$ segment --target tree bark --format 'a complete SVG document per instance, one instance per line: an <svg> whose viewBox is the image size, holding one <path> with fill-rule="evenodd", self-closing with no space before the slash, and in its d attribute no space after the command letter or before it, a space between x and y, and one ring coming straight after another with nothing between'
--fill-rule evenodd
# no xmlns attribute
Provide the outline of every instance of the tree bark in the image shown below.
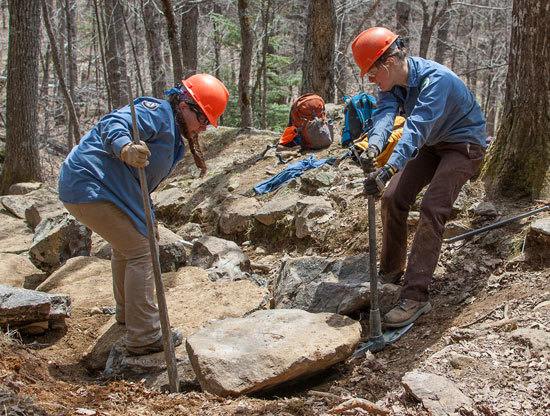
<svg viewBox="0 0 550 416"><path fill-rule="evenodd" d="M182 22L181 35L184 79L196 73L197 71L198 60L197 56L198 34L199 8L195 1L186 1L182 9L181 24Z"/></svg>
<svg viewBox="0 0 550 416"><path fill-rule="evenodd" d="M550 57L548 42L550 38L550 9L546 0L514 0L512 14L512 25L504 114L497 136L490 149L483 174L489 193L517 198L525 197L549 199L550 195L550 141L547 134L550 123L550 68L548 64Z"/></svg>
<svg viewBox="0 0 550 416"><path fill-rule="evenodd" d="M422 8L422 23L419 53L420 57L426 58L428 51L431 38L435 27L443 15L448 9L450 6L450 0L442 0L443 6L439 9L439 0L434 0L431 15L429 11L429 6L426 0L419 0Z"/></svg>
<svg viewBox="0 0 550 416"><path fill-rule="evenodd" d="M124 15L123 6L121 0L104 0L104 5L106 25L106 48L105 53L109 87L111 92L111 97L114 108L119 108L129 103L129 97L126 83L127 73L127 69L125 52L126 50L124 32Z"/></svg>
<svg viewBox="0 0 550 416"><path fill-rule="evenodd" d="M396 14L397 34L401 36L405 44L407 48L409 44L409 26L410 6L410 2L402 0L397 0L396 7Z"/></svg>
<svg viewBox="0 0 550 416"><path fill-rule="evenodd" d="M252 60L253 38L253 33L250 18L249 0L238 0L238 12L241 31L241 49L240 60L239 83L239 98L241 117L241 127L244 129L252 127L252 112L250 94L250 79Z"/></svg>
<svg viewBox="0 0 550 416"><path fill-rule="evenodd" d="M173 78L173 83L180 82L184 74L184 72L181 54L181 43L178 34L178 29L172 0L160 0L161 2L163 12L165 16L167 27L168 36L172 59Z"/></svg>
<svg viewBox="0 0 550 416"><path fill-rule="evenodd" d="M162 41L159 29L161 27L160 16L156 11L155 0L141 0L141 5L145 31L146 44L147 46L149 71L152 85L152 95L157 98L163 98L166 88L166 75L164 67L164 61L162 51Z"/></svg>
<svg viewBox="0 0 550 416"><path fill-rule="evenodd" d="M40 3L35 1L19 0L8 1L9 19L8 72L6 107L6 138L5 157L0 176L0 194L7 194L11 185L18 182L41 181L42 179L37 140L38 108L37 109L38 73L40 48Z"/></svg>
<svg viewBox="0 0 550 416"><path fill-rule="evenodd" d="M51 27L48 8L45 0L41 0L42 7L42 11L44 18L44 24L50 43L52 58L59 82L59 88L64 98L67 109L70 115L70 122L77 137L80 138L80 133L78 119L74 105L63 75L62 67L54 35Z"/></svg>
<svg viewBox="0 0 550 416"><path fill-rule="evenodd" d="M78 70L76 58L74 50L77 39L76 24L76 4L75 0L65 0L64 8L67 33L67 54L66 52L68 71L68 87L73 107L76 100L76 90L77 86ZM73 116L69 112L69 118L68 147L70 150L76 141L77 144L80 138L78 135L79 131L74 127L78 121L78 110L75 105L74 112L77 120L72 120Z"/></svg>
<svg viewBox="0 0 550 416"><path fill-rule="evenodd" d="M333 0L312 0L308 15L308 26L306 40L306 46L304 52L304 60L302 66L302 94L309 92L315 93L321 96L326 102L330 102L334 101L334 63L336 20L334 4Z"/></svg>

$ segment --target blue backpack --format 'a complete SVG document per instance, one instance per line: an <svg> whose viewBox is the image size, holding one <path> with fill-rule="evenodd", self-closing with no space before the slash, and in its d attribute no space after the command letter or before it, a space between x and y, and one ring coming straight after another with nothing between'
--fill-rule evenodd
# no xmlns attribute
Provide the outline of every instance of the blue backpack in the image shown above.
<svg viewBox="0 0 550 416"><path fill-rule="evenodd" d="M348 147L352 142L360 137L372 127L372 123L371 119L374 112L376 99L372 96L362 92L353 97L345 96L344 99L346 106L344 113L345 115L345 124L342 133L341 143L342 147Z"/></svg>

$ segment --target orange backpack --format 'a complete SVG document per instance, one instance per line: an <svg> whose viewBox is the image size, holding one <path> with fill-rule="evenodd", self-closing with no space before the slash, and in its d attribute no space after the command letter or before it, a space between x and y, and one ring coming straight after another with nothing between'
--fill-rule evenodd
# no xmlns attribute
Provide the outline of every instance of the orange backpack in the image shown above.
<svg viewBox="0 0 550 416"><path fill-rule="evenodd" d="M327 147L333 142L332 120L326 117L325 104L323 98L315 94L306 94L301 96L293 103L291 107L288 125L283 134L278 144L283 146L290 147L299 145L304 149L318 149Z"/></svg>

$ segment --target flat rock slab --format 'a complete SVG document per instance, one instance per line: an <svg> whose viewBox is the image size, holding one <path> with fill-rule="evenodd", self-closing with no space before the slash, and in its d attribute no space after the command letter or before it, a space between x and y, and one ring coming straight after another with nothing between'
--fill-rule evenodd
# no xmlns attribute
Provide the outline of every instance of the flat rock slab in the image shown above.
<svg viewBox="0 0 550 416"><path fill-rule="evenodd" d="M354 351L360 340L361 327L359 323L347 317L330 313L315 314L300 310L279 309L273 310L258 311L244 318L224 319L194 334L187 339L186 346L193 369L203 390L222 396L246 394L270 388L287 381L315 373L348 358Z"/></svg>
<svg viewBox="0 0 550 416"><path fill-rule="evenodd" d="M71 299L68 295L60 294L48 294L41 292L8 286L0 284L0 325L5 326L16 327L30 324L36 322L60 320L70 316L71 308Z"/></svg>
<svg viewBox="0 0 550 416"><path fill-rule="evenodd" d="M4 284L15 287L23 287L28 288L24 283L34 277L38 278L42 276L46 276L42 271L37 268L31 263L26 254L16 255L18 254L0 253L0 284Z"/></svg>
<svg viewBox="0 0 550 416"><path fill-rule="evenodd" d="M33 230L28 226L26 222L18 218L4 210L0 210L0 223L3 225L0 228L0 252L16 254L24 253L28 251L33 242Z"/></svg>
<svg viewBox="0 0 550 416"><path fill-rule="evenodd" d="M459 390L455 383L444 377L433 374L421 372L409 372L404 375L402 379L402 383L409 394L422 403L431 416L437 416L459 415L461 409L468 410L472 410L474 402Z"/></svg>

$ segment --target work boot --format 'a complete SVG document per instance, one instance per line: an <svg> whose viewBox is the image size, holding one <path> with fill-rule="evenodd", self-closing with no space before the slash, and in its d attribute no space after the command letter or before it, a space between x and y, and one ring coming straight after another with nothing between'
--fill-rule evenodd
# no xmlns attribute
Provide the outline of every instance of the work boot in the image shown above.
<svg viewBox="0 0 550 416"><path fill-rule="evenodd" d="M378 273L378 280L383 283L386 283L397 284L400 280L404 274L404 271L396 271L387 273L381 270Z"/></svg>
<svg viewBox="0 0 550 416"><path fill-rule="evenodd" d="M162 335L158 340L150 344L144 346L140 346L134 347L127 346L127 350L130 355L134 356L138 356L151 354L163 351L164 349ZM181 345L183 338L181 332L177 331L171 332L172 341L175 347Z"/></svg>
<svg viewBox="0 0 550 416"><path fill-rule="evenodd" d="M386 327L395 328L406 326L414 321L423 314L427 313L432 309L430 302L417 301L410 299L403 299L403 298L398 301L398 305L388 312L384 317L384 323Z"/></svg>

